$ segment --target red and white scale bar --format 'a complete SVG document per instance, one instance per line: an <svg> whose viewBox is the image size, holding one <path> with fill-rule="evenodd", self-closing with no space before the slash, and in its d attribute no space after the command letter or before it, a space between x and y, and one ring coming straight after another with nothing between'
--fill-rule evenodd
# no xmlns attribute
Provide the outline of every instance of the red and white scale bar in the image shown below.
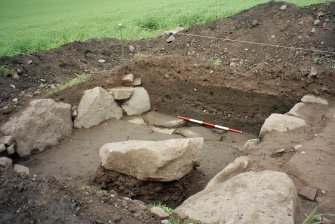
<svg viewBox="0 0 335 224"><path fill-rule="evenodd" d="M178 118L188 121L196 123L207 126L215 127L216 128L221 129L232 132L238 133L242 133L242 131L226 127L219 125L218 125L211 123L206 122L194 119L182 116L178 116Z"/></svg>

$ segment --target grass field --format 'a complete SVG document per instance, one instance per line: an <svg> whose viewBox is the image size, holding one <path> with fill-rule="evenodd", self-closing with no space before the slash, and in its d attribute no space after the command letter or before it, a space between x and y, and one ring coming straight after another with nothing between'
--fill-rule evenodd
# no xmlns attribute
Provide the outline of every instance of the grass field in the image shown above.
<svg viewBox="0 0 335 224"><path fill-rule="evenodd" d="M185 27L199 23L203 23L234 14L242 10L261 3L268 2L264 0L147 0L0 0L0 56L22 53L28 53L52 48L56 47L66 42L77 40L83 40L94 37L113 37L120 38L120 31L117 24L122 23L124 26L122 33L124 39L137 39L143 37L151 37L162 31L177 27ZM309 4L324 2L323 0L290 0L288 1L301 6ZM144 29L149 28L156 31Z"/></svg>

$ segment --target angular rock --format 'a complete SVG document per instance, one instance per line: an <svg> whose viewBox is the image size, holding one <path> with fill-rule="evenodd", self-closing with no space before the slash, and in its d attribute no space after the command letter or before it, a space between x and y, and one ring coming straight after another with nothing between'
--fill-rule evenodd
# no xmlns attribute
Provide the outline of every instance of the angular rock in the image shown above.
<svg viewBox="0 0 335 224"><path fill-rule="evenodd" d="M260 140L258 139L249 139L244 145L242 151L246 151L255 146L259 144L260 142Z"/></svg>
<svg viewBox="0 0 335 224"><path fill-rule="evenodd" d="M12 165L12 159L5 157L1 157L0 160L0 166L7 167L13 166Z"/></svg>
<svg viewBox="0 0 335 224"><path fill-rule="evenodd" d="M124 75L122 78L122 82L126 84L128 84L133 83L134 79L134 75L132 74L126 74L128 75Z"/></svg>
<svg viewBox="0 0 335 224"><path fill-rule="evenodd" d="M142 82L141 78L135 78L134 83L133 81L133 86L139 86L143 83Z"/></svg>
<svg viewBox="0 0 335 224"><path fill-rule="evenodd" d="M142 87L136 87L135 86L134 91L130 99L123 104L122 107L127 114L128 115L139 115L150 110L151 107L150 100L149 96L146 90Z"/></svg>
<svg viewBox="0 0 335 224"><path fill-rule="evenodd" d="M167 43L170 43L174 41L175 39L176 38L172 35L167 39Z"/></svg>
<svg viewBox="0 0 335 224"><path fill-rule="evenodd" d="M317 193L317 189L307 186L304 187L298 191L298 194L302 197L312 201L314 201Z"/></svg>
<svg viewBox="0 0 335 224"><path fill-rule="evenodd" d="M146 114L145 114L143 118L144 118L145 122L149 125L160 127L170 128L174 128L182 126L185 124L185 121L174 116L171 116L156 112L157 111L151 111Z"/></svg>
<svg viewBox="0 0 335 224"><path fill-rule="evenodd" d="M304 120L299 118L287 115L277 114L275 113L270 115L265 121L262 127L261 128L259 136L262 137L267 133L274 131L281 133L288 132L286 131L292 130L305 126L306 124Z"/></svg>
<svg viewBox="0 0 335 224"><path fill-rule="evenodd" d="M122 115L122 109L116 104L112 95L107 91L100 87L96 87L85 91L83 96L79 104L78 109L78 114L74 121L74 126L77 128L89 128L93 126L97 125L104 121L113 118L121 119Z"/></svg>
<svg viewBox="0 0 335 224"><path fill-rule="evenodd" d="M0 144L5 144L3 145L8 146L10 145L14 142L15 138L12 136L2 136L0 139Z"/></svg>
<svg viewBox="0 0 335 224"><path fill-rule="evenodd" d="M169 214L162 209L163 208L157 207L152 207L150 210L152 214L161 219L169 217Z"/></svg>
<svg viewBox="0 0 335 224"><path fill-rule="evenodd" d="M316 68L317 67L313 66L311 68L310 74L308 76L309 79L312 78L316 77L318 73Z"/></svg>
<svg viewBox="0 0 335 224"><path fill-rule="evenodd" d="M215 186L216 185L222 183L229 178L236 175L240 173L246 169L249 163L249 158L245 156L241 156L241 157L236 158L233 162L229 164L220 172L211 179L208 183L205 189L208 189Z"/></svg>
<svg viewBox="0 0 335 224"><path fill-rule="evenodd" d="M307 105L304 103L298 103L286 114L296 117L301 118L301 115L298 111Z"/></svg>
<svg viewBox="0 0 335 224"><path fill-rule="evenodd" d="M14 170L18 173L29 175L29 168L22 165L16 164L14 166Z"/></svg>
<svg viewBox="0 0 335 224"><path fill-rule="evenodd" d="M72 131L71 106L65 103L57 103L51 99L40 99L31 101L29 107L24 110L21 114L13 118L1 127L1 133L15 137L16 143L16 151L21 156L25 156L30 155L32 150L36 150L43 151L46 147L55 145L63 138L70 135Z"/></svg>
<svg viewBox="0 0 335 224"><path fill-rule="evenodd" d="M14 154L15 152L16 145L17 144L13 143L11 145L7 147L7 153L10 155Z"/></svg>
<svg viewBox="0 0 335 224"><path fill-rule="evenodd" d="M0 153L6 150L6 148L4 144L0 144Z"/></svg>
<svg viewBox="0 0 335 224"><path fill-rule="evenodd" d="M316 20L315 19L313 23L314 25L318 25L322 22L318 19L317 19Z"/></svg>
<svg viewBox="0 0 335 224"><path fill-rule="evenodd" d="M135 140L123 142L109 143L106 144L100 148L99 153L102 162L102 166L107 169L112 170L135 177L140 180L171 181L180 179L187 174L193 169L193 165L199 158L200 151L203 145L203 138L190 138L188 139L174 139L162 141L143 141Z"/></svg>
<svg viewBox="0 0 335 224"><path fill-rule="evenodd" d="M319 104L328 105L328 101L319 97L317 97L313 95L305 95L301 100L301 102L306 103L310 103Z"/></svg>
<svg viewBox="0 0 335 224"><path fill-rule="evenodd" d="M113 96L115 100L124 100L129 99L133 92L134 92L134 88L130 87L115 87L117 88L108 89L108 90Z"/></svg>
<svg viewBox="0 0 335 224"><path fill-rule="evenodd" d="M198 220L202 223L212 224L217 223L227 223L248 224L252 223L293 224L295 215L297 195L295 187L292 180L285 173L274 171L265 171L261 172L250 172L239 174L221 183L219 183L196 194L187 199L185 202L174 210L178 215L185 216Z"/></svg>

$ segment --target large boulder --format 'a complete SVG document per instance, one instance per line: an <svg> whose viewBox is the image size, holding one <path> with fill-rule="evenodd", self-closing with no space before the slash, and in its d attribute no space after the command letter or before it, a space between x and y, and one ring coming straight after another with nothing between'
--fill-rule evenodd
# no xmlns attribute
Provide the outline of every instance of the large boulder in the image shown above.
<svg viewBox="0 0 335 224"><path fill-rule="evenodd" d="M123 104L122 107L127 114L128 115L139 115L150 110L151 106L150 102L150 98L146 90L142 87L136 87L135 86L134 91L130 99Z"/></svg>
<svg viewBox="0 0 335 224"><path fill-rule="evenodd" d="M13 136L16 141L16 151L21 156L25 156L30 155L32 150L36 150L43 151L46 147L55 145L63 138L71 134L73 125L71 117L71 105L64 103L57 103L51 99L39 99L31 101L29 107L24 110L19 116L13 118L1 127L1 131L3 134Z"/></svg>
<svg viewBox="0 0 335 224"><path fill-rule="evenodd" d="M77 128L89 128L93 126L97 125L104 121L112 118L116 118L118 119L122 117L122 109L116 104L112 95L106 90L100 87L96 87L85 91L83 96L78 107L78 114L74 122L74 126Z"/></svg>
<svg viewBox="0 0 335 224"><path fill-rule="evenodd" d="M176 117L163 114L159 113L155 111L151 111L144 115L144 120L145 120L147 124L154 126L169 128L173 128L183 126L185 123L185 121Z"/></svg>
<svg viewBox="0 0 335 224"><path fill-rule="evenodd" d="M187 199L183 204L176 208L175 212L181 217L187 216L203 223L211 224L218 223L251 224L249 223L294 224L297 195L295 187L292 180L285 173L274 171L264 171L262 172L252 172L242 173L222 182L218 182L214 185L210 185L200 192Z"/></svg>
<svg viewBox="0 0 335 224"><path fill-rule="evenodd" d="M103 167L107 169L112 170L135 177L140 180L171 181L180 179L191 171L195 162L199 159L199 155L203 145L203 138L189 138L187 139L174 139L162 141L143 141L133 140L124 142L108 143L101 147L99 151Z"/></svg>
<svg viewBox="0 0 335 224"><path fill-rule="evenodd" d="M276 131L280 133L282 133L302 127L306 125L305 121L303 119L287 115L273 113L265 121L262 127L261 128L259 136L262 137L267 133L274 131Z"/></svg>

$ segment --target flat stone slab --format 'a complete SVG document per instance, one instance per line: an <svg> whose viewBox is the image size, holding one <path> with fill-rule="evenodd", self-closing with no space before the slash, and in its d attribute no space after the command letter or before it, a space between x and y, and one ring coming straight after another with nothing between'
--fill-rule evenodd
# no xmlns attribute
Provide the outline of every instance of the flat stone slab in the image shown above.
<svg viewBox="0 0 335 224"><path fill-rule="evenodd" d="M185 124L185 121L174 116L171 116L156 112L157 111L151 111L146 114L143 117L145 121L148 125L160 127L169 128L174 128L182 126Z"/></svg>
<svg viewBox="0 0 335 224"><path fill-rule="evenodd" d="M317 189L307 186L304 187L298 191L298 194L302 197L309 200L314 201L316 197L317 191Z"/></svg>
<svg viewBox="0 0 335 224"><path fill-rule="evenodd" d="M145 126L146 124L142 116L140 115L136 115L132 116L127 116L122 119L128 122L133 124Z"/></svg>
<svg viewBox="0 0 335 224"><path fill-rule="evenodd" d="M213 129L199 126L200 127L194 126L192 127L184 127L176 129L175 133L178 134L179 134L185 137L202 137L207 141L220 141L222 137L222 134L220 134L214 131Z"/></svg>
<svg viewBox="0 0 335 224"><path fill-rule="evenodd" d="M317 97L313 95L305 95L301 100L301 102L306 103L310 103L319 104L328 105L328 101L319 97Z"/></svg>

